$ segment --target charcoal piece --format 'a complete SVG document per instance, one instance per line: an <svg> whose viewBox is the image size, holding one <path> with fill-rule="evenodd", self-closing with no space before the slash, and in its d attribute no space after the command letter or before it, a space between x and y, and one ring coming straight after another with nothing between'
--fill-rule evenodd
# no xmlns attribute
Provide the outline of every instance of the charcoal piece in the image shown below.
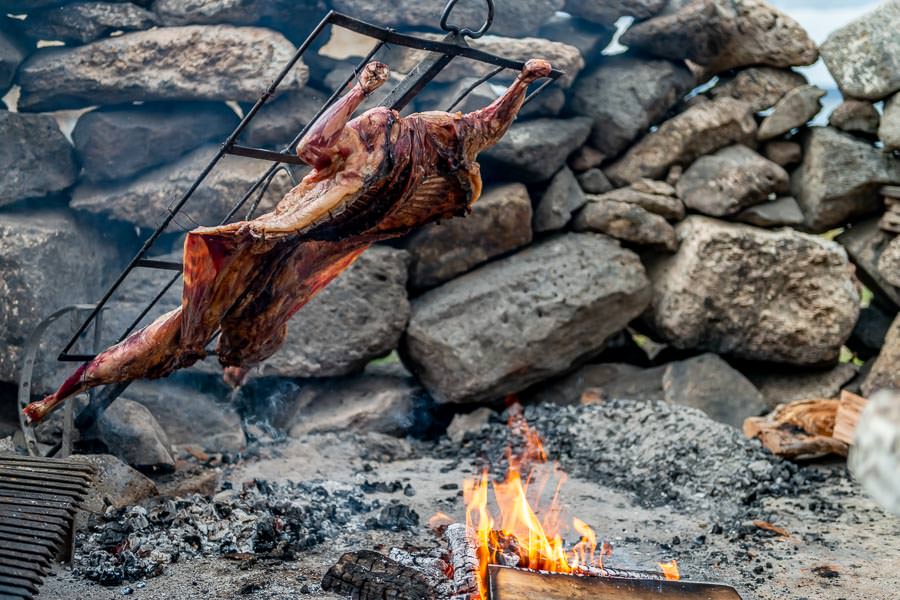
<svg viewBox="0 0 900 600"><path fill-rule="evenodd" d="M384 507L380 512L377 518L375 517L369 519L365 522L368 529L383 529L393 531L406 531L418 526L420 519L418 513L405 504L393 503Z"/></svg>
<svg viewBox="0 0 900 600"><path fill-rule="evenodd" d="M437 596L435 589L429 584L425 576L417 570L405 566L374 551L363 550L344 554L337 563L327 571L321 583L323 590L351 596L359 600L381 600L387 598L394 600L436 600Z"/></svg>

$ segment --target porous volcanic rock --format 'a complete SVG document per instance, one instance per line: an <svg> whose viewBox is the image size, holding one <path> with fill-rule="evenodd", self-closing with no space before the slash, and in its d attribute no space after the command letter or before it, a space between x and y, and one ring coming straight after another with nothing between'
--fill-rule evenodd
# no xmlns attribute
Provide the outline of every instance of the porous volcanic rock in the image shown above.
<svg viewBox="0 0 900 600"><path fill-rule="evenodd" d="M584 192L595 194L601 194L609 191L613 189L611 184L606 176L601 169L593 167L579 174L576 179Z"/></svg>
<svg viewBox="0 0 900 600"><path fill-rule="evenodd" d="M655 293L648 318L662 339L678 348L698 348L741 358L804 365L815 365L837 361L841 346L851 333L859 311L859 297L846 253L838 244L789 229L770 231L744 225L727 223L700 216L690 216L676 227L681 246L675 256L658 259L649 270Z"/></svg>
<svg viewBox="0 0 900 600"><path fill-rule="evenodd" d="M663 178L672 165L687 166L699 157L735 143L750 145L755 142L756 126L750 105L728 97L697 104L661 124L657 130L645 136L635 144L618 160L603 171L616 184L624 185L641 178Z"/></svg>
<svg viewBox="0 0 900 600"><path fill-rule="evenodd" d="M877 292L876 294L886 296L895 306L900 307L900 286L893 285L883 277L878 267L881 257L896 236L881 229L878 218L872 218L861 222L855 223L838 236L837 241L844 246L856 265L859 274L865 284Z"/></svg>
<svg viewBox="0 0 900 600"><path fill-rule="evenodd" d="M590 141L591 145L610 157L618 155L633 141L664 116L694 85L694 77L684 63L630 54L623 54L604 58L593 68L578 78L570 93L569 109L575 113L589 117L594 121Z"/></svg>
<svg viewBox="0 0 900 600"><path fill-rule="evenodd" d="M73 149L61 131L55 119L48 115L31 115L0 110L0 170L3 174L0 184L0 206L11 203L19 199L39 197L66 189L76 181L78 172Z"/></svg>
<svg viewBox="0 0 900 600"><path fill-rule="evenodd" d="M758 112L768 109L777 103L786 93L795 88L806 85L807 81L803 75L790 69L759 66L742 69L729 76L722 76L719 81L709 92L714 98L728 96L748 103L754 112Z"/></svg>
<svg viewBox="0 0 900 600"><path fill-rule="evenodd" d="M762 150L762 154L771 161L783 167L793 165L801 161L803 152L802 147L799 143L781 140L770 140L763 145Z"/></svg>
<svg viewBox="0 0 900 600"><path fill-rule="evenodd" d="M900 160L876 148L869 143L830 127L812 127L805 137L803 163L792 173L791 188L804 213L806 225L812 231L819 232L841 225L853 218L877 211L881 206L880 187L885 184L900 182Z"/></svg>
<svg viewBox="0 0 900 600"><path fill-rule="evenodd" d="M480 155L483 167L493 173L526 182L534 182L548 180L564 165L569 154L585 142L590 132L591 120L583 116L567 119L537 119L512 125L504 137L494 146Z"/></svg>
<svg viewBox="0 0 900 600"><path fill-rule="evenodd" d="M26 52L22 44L13 33L4 29L0 29L0 94L5 94L11 85L15 76L16 71L19 65L26 56Z"/></svg>
<svg viewBox="0 0 900 600"><path fill-rule="evenodd" d="M900 287L900 236L893 239L885 248L878 260L877 267L880 274L887 282L894 286Z"/></svg>
<svg viewBox="0 0 900 600"><path fill-rule="evenodd" d="M606 26L588 21L575 16L557 13L540 28L538 35L542 38L565 43L576 47L586 62L592 63L600 58L602 52L612 40L617 30L614 26Z"/></svg>
<svg viewBox="0 0 900 600"><path fill-rule="evenodd" d="M713 419L740 429L745 419L752 416L759 416L768 408L760 391L745 377L717 355L712 353L706 353L686 360L670 363L666 368L662 381L665 400L671 403L691 406L702 410Z"/></svg>
<svg viewBox="0 0 900 600"><path fill-rule="evenodd" d="M96 425L98 437L107 447L111 453L142 472L170 472L174 470L175 462L170 451L170 444L165 432L148 409L142 405L126 398L119 398L108 407L100 417Z"/></svg>
<svg viewBox="0 0 900 600"><path fill-rule="evenodd" d="M631 186L617 189L598 195L588 195L587 199L596 202L614 201L634 204L650 212L661 216L672 221L677 221L684 218L685 208L681 200L674 196L674 188L671 195L651 192L645 188L641 190L640 183L645 180L639 180Z"/></svg>
<svg viewBox="0 0 900 600"><path fill-rule="evenodd" d="M281 149L289 144L313 118L326 100L325 96L314 90L306 88L289 92L274 100L266 103L239 137L239 142L250 146L277 149Z"/></svg>
<svg viewBox="0 0 900 600"><path fill-rule="evenodd" d="M739 144L724 148L711 155L700 157L684 172L676 187L678 194L688 208L713 216L733 215L746 207L766 201L771 193L787 193L789 186L789 176L782 167L764 158L748 147Z"/></svg>
<svg viewBox="0 0 900 600"><path fill-rule="evenodd" d="M18 110L39 111L138 101L173 100L214 100L255 101L294 54L295 48L282 34L266 29L218 25L157 28L99 40L85 46L41 49L22 63L16 81L22 88ZM301 60L288 74L278 90L283 91L302 86L309 72Z"/></svg>
<svg viewBox="0 0 900 600"><path fill-rule="evenodd" d="M900 370L898 366L900 362L900 315L894 321L884 341L883 348L863 383L861 388L864 395L869 396L880 389L887 389L900 390Z"/></svg>
<svg viewBox="0 0 900 600"><path fill-rule="evenodd" d="M762 227L769 227L788 226L795 227L803 224L804 216L795 198L788 196L784 196L771 201L763 202L747 208L736 215L735 219L741 222Z"/></svg>
<svg viewBox="0 0 900 600"><path fill-rule="evenodd" d="M224 103L199 102L195 103L149 103L141 105L124 105L102 108L83 114L78 120L71 135L84 171L83 176L90 181L112 180L129 177L152 167L169 162L206 142L213 141L222 142L238 123L238 116Z"/></svg>
<svg viewBox="0 0 900 600"><path fill-rule="evenodd" d="M97 2L89 1L74 3L30 13L27 19L21 22L20 30L28 37L34 40L55 40L73 44L84 44L106 36L115 31L130 31L148 29L159 24L157 16L152 12L129 2Z"/></svg>
<svg viewBox="0 0 900 600"><path fill-rule="evenodd" d="M194 150L177 161L151 170L134 179L107 183L82 182L74 189L70 206L75 209L97 214L101 214L145 228L154 229L166 213L168 207L185 193L198 175L217 151L216 146L208 145ZM177 218L178 222L187 230L196 225L216 225L269 165L258 160L225 155L196 191ZM289 178L281 172L274 179L264 196L262 209L270 208L281 199L291 186Z"/></svg>
<svg viewBox="0 0 900 600"><path fill-rule="evenodd" d="M607 236L591 234L565 234L529 247L513 256L491 263L431 291L413 301L412 316L401 348L406 361L438 403L463 403L495 398L521 390L534 383L560 373L601 350L606 340L644 310L650 295L649 285L638 257Z"/></svg>
<svg viewBox="0 0 900 600"><path fill-rule="evenodd" d="M409 284L414 288L430 287L448 280L494 257L528 244L532 238L532 205L526 187L518 183L511 183L486 190L480 199L473 205L471 214L463 218L456 218L425 226L412 233L404 245L410 256Z"/></svg>
<svg viewBox="0 0 900 600"><path fill-rule="evenodd" d="M810 85L805 85L793 89L788 92L774 105L772 113L765 118L760 125L757 136L759 140L766 140L779 136L805 124L817 114L822 107L821 98L827 93L818 87Z"/></svg>
<svg viewBox="0 0 900 600"><path fill-rule="evenodd" d="M816 399L830 399L838 397L843 386L857 375L857 367L851 363L842 363L832 368L824 370L806 370L788 373L752 373L747 376L763 395L769 407L774 409L778 404L785 404L796 401Z"/></svg>
<svg viewBox="0 0 900 600"><path fill-rule="evenodd" d="M886 97L900 89L900 38L897 34L897 24L900 20L900 1L889 0L878 5L870 12L831 33L820 48L822 59L845 97L877 101Z"/></svg>
<svg viewBox="0 0 900 600"><path fill-rule="evenodd" d="M872 102L863 100L847 99L834 109L829 118L829 125L847 132L867 136L877 136L880 117Z"/></svg>
<svg viewBox="0 0 900 600"><path fill-rule="evenodd" d="M878 138L883 142L885 150L900 150L900 91L886 100L884 104L884 111L878 131Z"/></svg>
<svg viewBox="0 0 900 600"><path fill-rule="evenodd" d="M706 68L708 73L713 74L747 65L766 65L776 67L786 67L813 64L818 56L815 44L799 24L764 0L694 0L671 12L634 25L625 32L621 39L624 45L641 49L656 55L674 59L687 59Z"/></svg>
<svg viewBox="0 0 900 600"><path fill-rule="evenodd" d="M593 0L566 0L564 10L570 14L607 26L613 25L620 17L631 16L637 19L646 19L660 12L667 5L667 0L611 0L600 2Z"/></svg>
<svg viewBox="0 0 900 600"><path fill-rule="evenodd" d="M674 229L664 218L645 209L635 203L591 199L577 215L573 222L573 230L578 231L591 231L606 234L618 239L640 245L659 246L673 253L677 248L677 241Z"/></svg>
<svg viewBox="0 0 900 600"><path fill-rule="evenodd" d="M301 2L294 0L154 0L152 8L165 25L209 24L258 25L281 31L290 39L299 43L308 33L313 25L328 12L323 0L305 0Z"/></svg>
<svg viewBox="0 0 900 600"><path fill-rule="evenodd" d="M582 207L587 200L579 182L569 168L564 166L553 178L547 188L541 196L534 211L534 230L540 232L561 229L567 225L571 218L572 213Z"/></svg>

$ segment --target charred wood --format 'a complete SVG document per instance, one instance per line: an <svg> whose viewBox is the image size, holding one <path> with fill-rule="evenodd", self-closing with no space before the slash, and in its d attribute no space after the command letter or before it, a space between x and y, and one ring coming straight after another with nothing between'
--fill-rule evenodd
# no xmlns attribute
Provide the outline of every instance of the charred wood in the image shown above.
<svg viewBox="0 0 900 600"><path fill-rule="evenodd" d="M424 574L413 568L407 567L377 552L367 550L345 553L337 563L328 570L322 580L323 590L347 595L357 600L437 600L437 593Z"/></svg>

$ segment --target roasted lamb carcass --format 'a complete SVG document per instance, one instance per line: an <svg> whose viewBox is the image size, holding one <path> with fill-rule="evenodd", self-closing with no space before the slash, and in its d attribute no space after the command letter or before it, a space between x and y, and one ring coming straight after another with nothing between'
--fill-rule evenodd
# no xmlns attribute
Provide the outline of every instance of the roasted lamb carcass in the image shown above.
<svg viewBox="0 0 900 600"><path fill-rule="evenodd" d="M388 108L374 108L349 121L361 102L388 79L388 67L375 61L366 66L355 86L323 115L298 144L297 154L314 169L280 201L274 211L253 220L214 227L199 227L185 238L182 305L78 368L56 392L24 408L29 421L39 421L67 397L95 386L136 379L162 377L205 357L205 347L218 329L221 333L216 351L228 382L239 386L248 370L273 354L283 343L289 318L374 242L402 235L415 227L437 220L466 214L482 190L476 155L502 138L523 104L528 84L551 73L547 61L531 59L505 93L487 107L470 113L423 112L403 117Z"/></svg>

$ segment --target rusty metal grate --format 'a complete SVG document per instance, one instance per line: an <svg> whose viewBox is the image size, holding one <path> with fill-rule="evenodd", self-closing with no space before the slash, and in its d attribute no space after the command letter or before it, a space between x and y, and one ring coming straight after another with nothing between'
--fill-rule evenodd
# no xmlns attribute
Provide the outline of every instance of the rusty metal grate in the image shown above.
<svg viewBox="0 0 900 600"><path fill-rule="evenodd" d="M93 481L95 470L90 464L58 459L27 457L11 454L0 454L0 599L31 599L37 594L38 588L49 569L51 561L56 558L70 559L73 548L74 520L76 509Z"/></svg>

